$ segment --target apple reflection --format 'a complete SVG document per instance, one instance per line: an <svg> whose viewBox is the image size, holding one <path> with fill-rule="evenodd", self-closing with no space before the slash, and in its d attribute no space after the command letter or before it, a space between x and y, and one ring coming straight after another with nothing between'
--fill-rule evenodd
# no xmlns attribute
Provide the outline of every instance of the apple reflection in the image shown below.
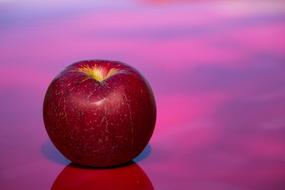
<svg viewBox="0 0 285 190"><path fill-rule="evenodd" d="M80 189L89 190L100 189L109 190L113 189L122 190L136 189L137 190L155 190L150 180L146 174L141 167L135 163L132 163L122 167L111 168L105 169L99 169L79 167L73 164L66 166L57 177L54 182L51 189L54 190L76 190Z"/></svg>

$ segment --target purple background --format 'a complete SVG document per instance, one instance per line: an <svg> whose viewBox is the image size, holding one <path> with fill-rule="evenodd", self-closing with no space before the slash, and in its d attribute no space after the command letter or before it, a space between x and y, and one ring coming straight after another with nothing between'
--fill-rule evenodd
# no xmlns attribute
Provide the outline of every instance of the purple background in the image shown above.
<svg viewBox="0 0 285 190"><path fill-rule="evenodd" d="M123 61L138 69L151 83L156 97L158 112L156 129L148 147L136 160L136 165L126 166L123 170L131 175L138 172L138 184L149 180L152 185L142 185L140 189L189 189L212 190L284 190L285 186L285 0L238 0L234 1L196 0L118 0L78 1L62 0L38 1L32 0L18 1L0 0L0 186L0 190L33 189L50 189L60 172L64 176L75 175L80 170L79 180L60 180L61 186L67 183L81 185L93 189L113 182L108 176L116 177L118 168L107 170L98 184L98 177L88 181L86 178L99 175L97 170L84 174L81 169L63 170L69 163L54 148L48 139L42 120L42 106L44 94L51 80L66 66L77 61L87 59L107 59ZM124 183L116 189L132 189L133 178L124 178Z"/></svg>

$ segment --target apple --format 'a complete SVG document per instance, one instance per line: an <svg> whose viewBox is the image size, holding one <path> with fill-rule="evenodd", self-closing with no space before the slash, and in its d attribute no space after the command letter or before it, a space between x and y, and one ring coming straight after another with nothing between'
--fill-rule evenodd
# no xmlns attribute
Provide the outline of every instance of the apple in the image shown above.
<svg viewBox="0 0 285 190"><path fill-rule="evenodd" d="M118 190L154 190L153 184L147 175L140 166L134 163L126 166L109 169L103 169L95 170L88 168L77 167L71 163L63 169L57 177L53 183L51 190L79 190L77 189L90 190L98 189L111 190L115 189Z"/></svg>
<svg viewBox="0 0 285 190"><path fill-rule="evenodd" d="M102 167L108 167L123 164L130 161L141 153L148 143L153 133L156 119L156 106L153 93L149 84L138 71L124 63L116 61L98 60L89 60L75 63L67 67L52 81L47 90L44 101L43 108L43 115L45 127L49 137L57 149L68 159L74 163L85 166Z"/></svg>

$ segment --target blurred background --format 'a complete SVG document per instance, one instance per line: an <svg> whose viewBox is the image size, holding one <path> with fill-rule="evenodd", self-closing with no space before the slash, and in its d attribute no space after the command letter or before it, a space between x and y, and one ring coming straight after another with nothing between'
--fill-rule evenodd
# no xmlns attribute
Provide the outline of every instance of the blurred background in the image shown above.
<svg viewBox="0 0 285 190"><path fill-rule="evenodd" d="M34 0L0 0L0 190L29 189L186 189L213 190L285 190L285 0L279 0L107 0L50 0L46 1ZM75 167L57 152L49 140L43 125L42 114L42 105L45 92L53 77L70 64L83 59L107 59L125 62L139 70L150 82L155 94L158 111L156 128L150 143L142 154L130 165L124 167L105 170L93 170Z"/></svg>

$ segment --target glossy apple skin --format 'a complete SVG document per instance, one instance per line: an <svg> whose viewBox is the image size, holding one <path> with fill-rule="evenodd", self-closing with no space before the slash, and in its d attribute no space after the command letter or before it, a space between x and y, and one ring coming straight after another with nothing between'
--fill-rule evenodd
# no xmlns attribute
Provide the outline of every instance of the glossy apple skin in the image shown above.
<svg viewBox="0 0 285 190"><path fill-rule="evenodd" d="M148 143L153 133L156 119L156 106L153 93L147 81L133 68L123 63L114 61L95 60L78 62L69 66L56 77L49 86L45 96L43 108L43 117L46 130L51 140L57 149L68 159L77 164L81 165L99 167L108 167L123 164L131 160L140 154ZM107 70L113 68L120 69L121 72L116 74L101 82L95 80L78 71L78 68L85 66L95 66L99 66Z"/></svg>

